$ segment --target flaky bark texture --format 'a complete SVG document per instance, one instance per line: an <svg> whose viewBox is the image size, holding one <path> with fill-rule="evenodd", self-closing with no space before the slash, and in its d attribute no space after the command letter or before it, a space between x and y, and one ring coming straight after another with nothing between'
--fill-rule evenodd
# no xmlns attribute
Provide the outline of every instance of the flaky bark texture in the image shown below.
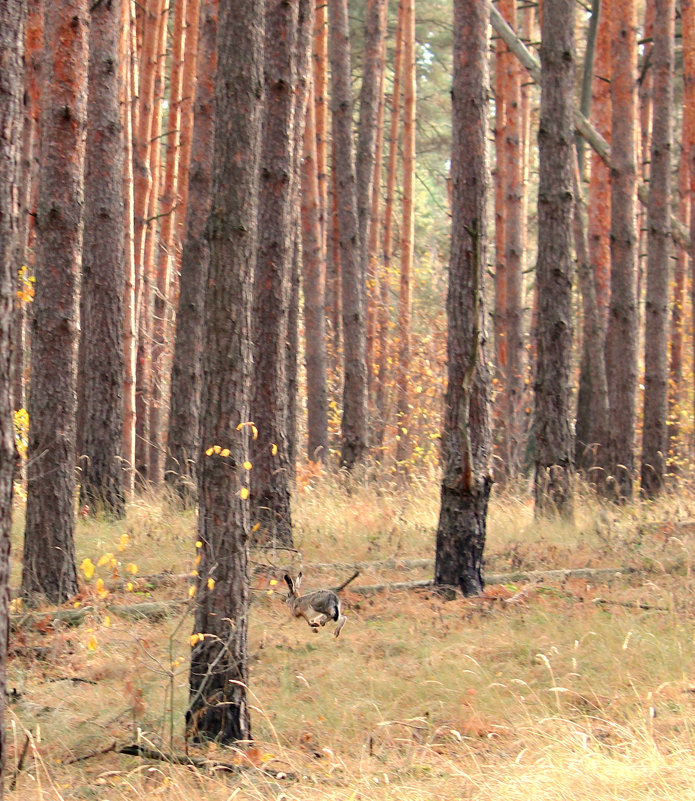
<svg viewBox="0 0 695 801"><path fill-rule="evenodd" d="M607 462L607 489L618 498L632 497L634 464L635 413L637 383L637 339L636 273L637 259L635 133L637 106L636 80L637 68L636 16L634 0L610 3L611 35L611 88L612 110L611 133L611 292L606 340L606 369L609 397L609 454Z"/></svg>
<svg viewBox="0 0 695 801"><path fill-rule="evenodd" d="M337 193L342 299L342 318L344 341L344 375L341 464L349 470L365 457L367 442L367 389L365 289L361 274L359 255L359 239L354 148L352 132L352 105L350 79L350 47L347 8L347 0L328 0L330 27L330 59L332 75L332 96L331 101L335 155L334 167L337 183Z"/></svg>
<svg viewBox="0 0 695 801"><path fill-rule="evenodd" d="M213 739L226 744L251 738L247 696L248 672L248 582L247 547L249 523L245 468L251 359L250 330L251 295L257 251L258 175L263 102L263 5L254 0L221 0L219 8L218 61L215 95L216 119L211 212L209 223L210 261L206 295L203 369L202 434L204 454L200 468L199 557L194 633L203 635L192 650L190 672L190 697L187 718L187 735L197 740Z"/></svg>
<svg viewBox="0 0 695 801"><path fill-rule="evenodd" d="M121 0L95 6L91 13L89 47L88 133L86 150L85 209L81 330L83 357L82 398L83 452L79 454L80 473L80 505L87 505L93 514L102 511L117 517L124 517L123 467L120 459L123 419L124 352L123 347L124 243L122 178L123 170L123 144L117 70L121 16Z"/></svg>
<svg viewBox="0 0 695 801"><path fill-rule="evenodd" d="M654 40L653 45L653 86L654 90L650 188L647 216L648 242L645 329L645 372L644 409L641 472L641 491L647 497L653 497L663 489L668 442L667 414L668 410L668 323L671 229L670 219L673 82L675 19L675 0L655 0Z"/></svg>
<svg viewBox="0 0 695 801"><path fill-rule="evenodd" d="M485 357L483 290L486 237L486 193L489 179L487 157L488 67L487 59L488 19L485 6L475 0L454 0L454 41L452 174L452 244L447 302L448 324L448 379L444 429L442 439L443 473L440 514L436 540L435 584L459 586L464 595L478 594L483 588L483 550L485 545L487 507L492 480L491 463L491 419L489 375Z"/></svg>
<svg viewBox="0 0 695 801"><path fill-rule="evenodd" d="M259 202L258 253L254 289L252 320L254 355L254 368L250 414L259 434L251 443L251 517L256 541L292 547L287 420L288 401L287 390L286 351L292 262L292 188L295 114L297 103L297 49L298 0L269 0L266 4L265 75L265 97Z"/></svg>
<svg viewBox="0 0 695 801"><path fill-rule="evenodd" d="M214 142L214 88L217 58L216 48L218 0L203 0L200 7L200 19L196 97L185 232L180 275L180 291L172 369L167 456L165 466L165 481L172 486L186 503L193 503L197 495L197 461L200 451L200 410L204 299L209 259L209 245L204 233L210 206L210 191L212 179L212 157Z"/></svg>
<svg viewBox="0 0 695 801"><path fill-rule="evenodd" d="M688 123L694 141L695 137L695 0L681 0L681 11L683 42L683 76L684 82L683 113L688 116ZM691 308L695 308L695 281L692 277L695 273L695 142L691 140L691 144L684 156L688 160L689 183L691 201L688 225L691 245L689 251L691 270L691 279L690 292ZM695 352L692 357L695 361Z"/></svg>
<svg viewBox="0 0 695 801"><path fill-rule="evenodd" d="M539 145L538 245L537 280L538 311L536 340L537 360L535 383L535 434L536 442L534 495L537 513L556 512L570 517L573 509L572 490L573 446L570 380L572 337L572 221L573 201L572 174L574 161L573 86L574 72L573 5L571 0L546 0L543 7L541 55L541 104L538 139Z"/></svg>
<svg viewBox="0 0 695 801"><path fill-rule="evenodd" d="M74 0L60 4L46 3L45 12L44 84L41 117L40 187L37 214L36 293L33 304L34 320L32 332L28 489L21 592L24 597L44 595L52 602L64 602L78 591L74 553L76 355L79 327L78 304L82 249L89 20L87 0Z"/></svg>
<svg viewBox="0 0 695 801"><path fill-rule="evenodd" d="M15 462L14 434L12 425L10 328L14 293L14 274L13 256L20 229L18 218L18 184L22 123L24 28L27 4L19 0L9 0L0 6L0 51L4 55L0 75L0 518L0 799L3 795L2 779L6 760L5 729L3 718L5 698L5 668L9 623L10 538L11 534L13 477Z"/></svg>

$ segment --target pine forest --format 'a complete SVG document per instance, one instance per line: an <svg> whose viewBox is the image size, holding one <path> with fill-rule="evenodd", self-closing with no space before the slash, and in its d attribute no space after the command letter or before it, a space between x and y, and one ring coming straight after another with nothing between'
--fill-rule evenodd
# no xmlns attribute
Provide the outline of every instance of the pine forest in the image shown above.
<svg viewBox="0 0 695 801"><path fill-rule="evenodd" d="M0 799L241 799L421 801L453 799L687 800L695 794L695 449L695 0L1 0L0 22Z"/></svg>

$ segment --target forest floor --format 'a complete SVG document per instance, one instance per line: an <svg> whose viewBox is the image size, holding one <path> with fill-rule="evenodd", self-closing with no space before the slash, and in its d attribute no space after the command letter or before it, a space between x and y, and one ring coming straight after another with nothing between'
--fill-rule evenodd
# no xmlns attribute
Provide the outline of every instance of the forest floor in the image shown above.
<svg viewBox="0 0 695 801"><path fill-rule="evenodd" d="M183 732L192 621L186 576L195 566L195 519L159 497L144 497L130 505L125 522L80 519L76 539L78 564L88 557L97 569L70 610L84 612L77 626L58 619L53 609L24 617L15 602L8 668L6 799L35 799L143 799L227 801L233 799L440 801L467 799L675 800L695 798L695 572L695 494L684 491L653 504L638 502L619 508L600 505L586 493L579 501L574 523L535 522L530 500L496 491L490 507L486 565L488 575L562 568L615 568L615 572L587 578L537 576L488 586L484 597L446 601L427 588L358 594L358 586L431 578L438 495L436 483L422 483L403 493L394 487L355 484L347 490L334 480L309 477L301 481L294 512L297 552L254 552L250 639L250 696L254 743L248 750L188 746L196 765L173 764L166 755L186 755ZM348 620L338 640L331 636L332 623L315 635L302 620L292 620L284 604L283 570L304 567L304 589L337 585L352 575L354 562L362 562L359 576L341 593ZM22 507L18 502L15 553L21 553ZM149 617L133 620L127 611L138 603ZM139 749L153 758L121 752Z"/></svg>

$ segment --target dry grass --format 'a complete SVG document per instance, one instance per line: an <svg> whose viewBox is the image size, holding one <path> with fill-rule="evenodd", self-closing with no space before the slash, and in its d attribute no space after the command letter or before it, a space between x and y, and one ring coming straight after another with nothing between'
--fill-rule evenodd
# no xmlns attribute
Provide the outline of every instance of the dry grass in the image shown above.
<svg viewBox="0 0 695 801"><path fill-rule="evenodd" d="M483 598L446 602L426 591L364 597L345 591L348 622L339 640L289 618L278 594L267 595L267 579L257 580L251 614L251 689L254 748L247 757L228 749L208 748L209 758L247 765L238 775L198 770L111 753L71 762L117 743L142 740L162 749L182 750L182 715L186 702L188 638L192 621L182 612L160 623L128 623L103 609L81 627L55 630L45 626L13 635L7 685L15 692L8 710L8 775L11 780L29 732L27 756L8 799L184 799L391 800L544 798L583 801L665 799L682 801L695 795L695 674L691 621L695 600L692 571L695 497L687 495L622 508L602 507L587 495L581 499L574 524L537 523L526 497L499 494L490 506L488 572L549 567L632 566L641 572L605 587L574 579L563 584L495 587ZM297 543L304 563L432 556L438 492L435 486L417 486L406 493L355 481L347 488L335 479L311 479L299 495L295 513ZM137 562L140 573L186 572L194 556L195 521L161 498L149 497L132 505L125 522L79 521L77 543L78 560L114 551L122 562ZM307 572L307 588L343 579L344 571ZM256 560L298 566L299 554L255 554ZM156 601L185 596L184 586L152 590ZM357 581L397 578L374 569ZM110 595L106 603L132 603L131 594ZM125 552L116 551L122 533L131 535ZM408 573L408 579L427 576L427 569Z"/></svg>

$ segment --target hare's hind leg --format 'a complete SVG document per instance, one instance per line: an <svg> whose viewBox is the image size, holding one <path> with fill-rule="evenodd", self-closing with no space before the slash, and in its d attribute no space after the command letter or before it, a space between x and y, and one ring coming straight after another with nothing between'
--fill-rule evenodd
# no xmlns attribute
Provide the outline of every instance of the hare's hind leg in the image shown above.
<svg viewBox="0 0 695 801"><path fill-rule="evenodd" d="M334 636L337 637L339 636L340 632L346 621L346 616L341 614L340 614L337 625L334 631Z"/></svg>

